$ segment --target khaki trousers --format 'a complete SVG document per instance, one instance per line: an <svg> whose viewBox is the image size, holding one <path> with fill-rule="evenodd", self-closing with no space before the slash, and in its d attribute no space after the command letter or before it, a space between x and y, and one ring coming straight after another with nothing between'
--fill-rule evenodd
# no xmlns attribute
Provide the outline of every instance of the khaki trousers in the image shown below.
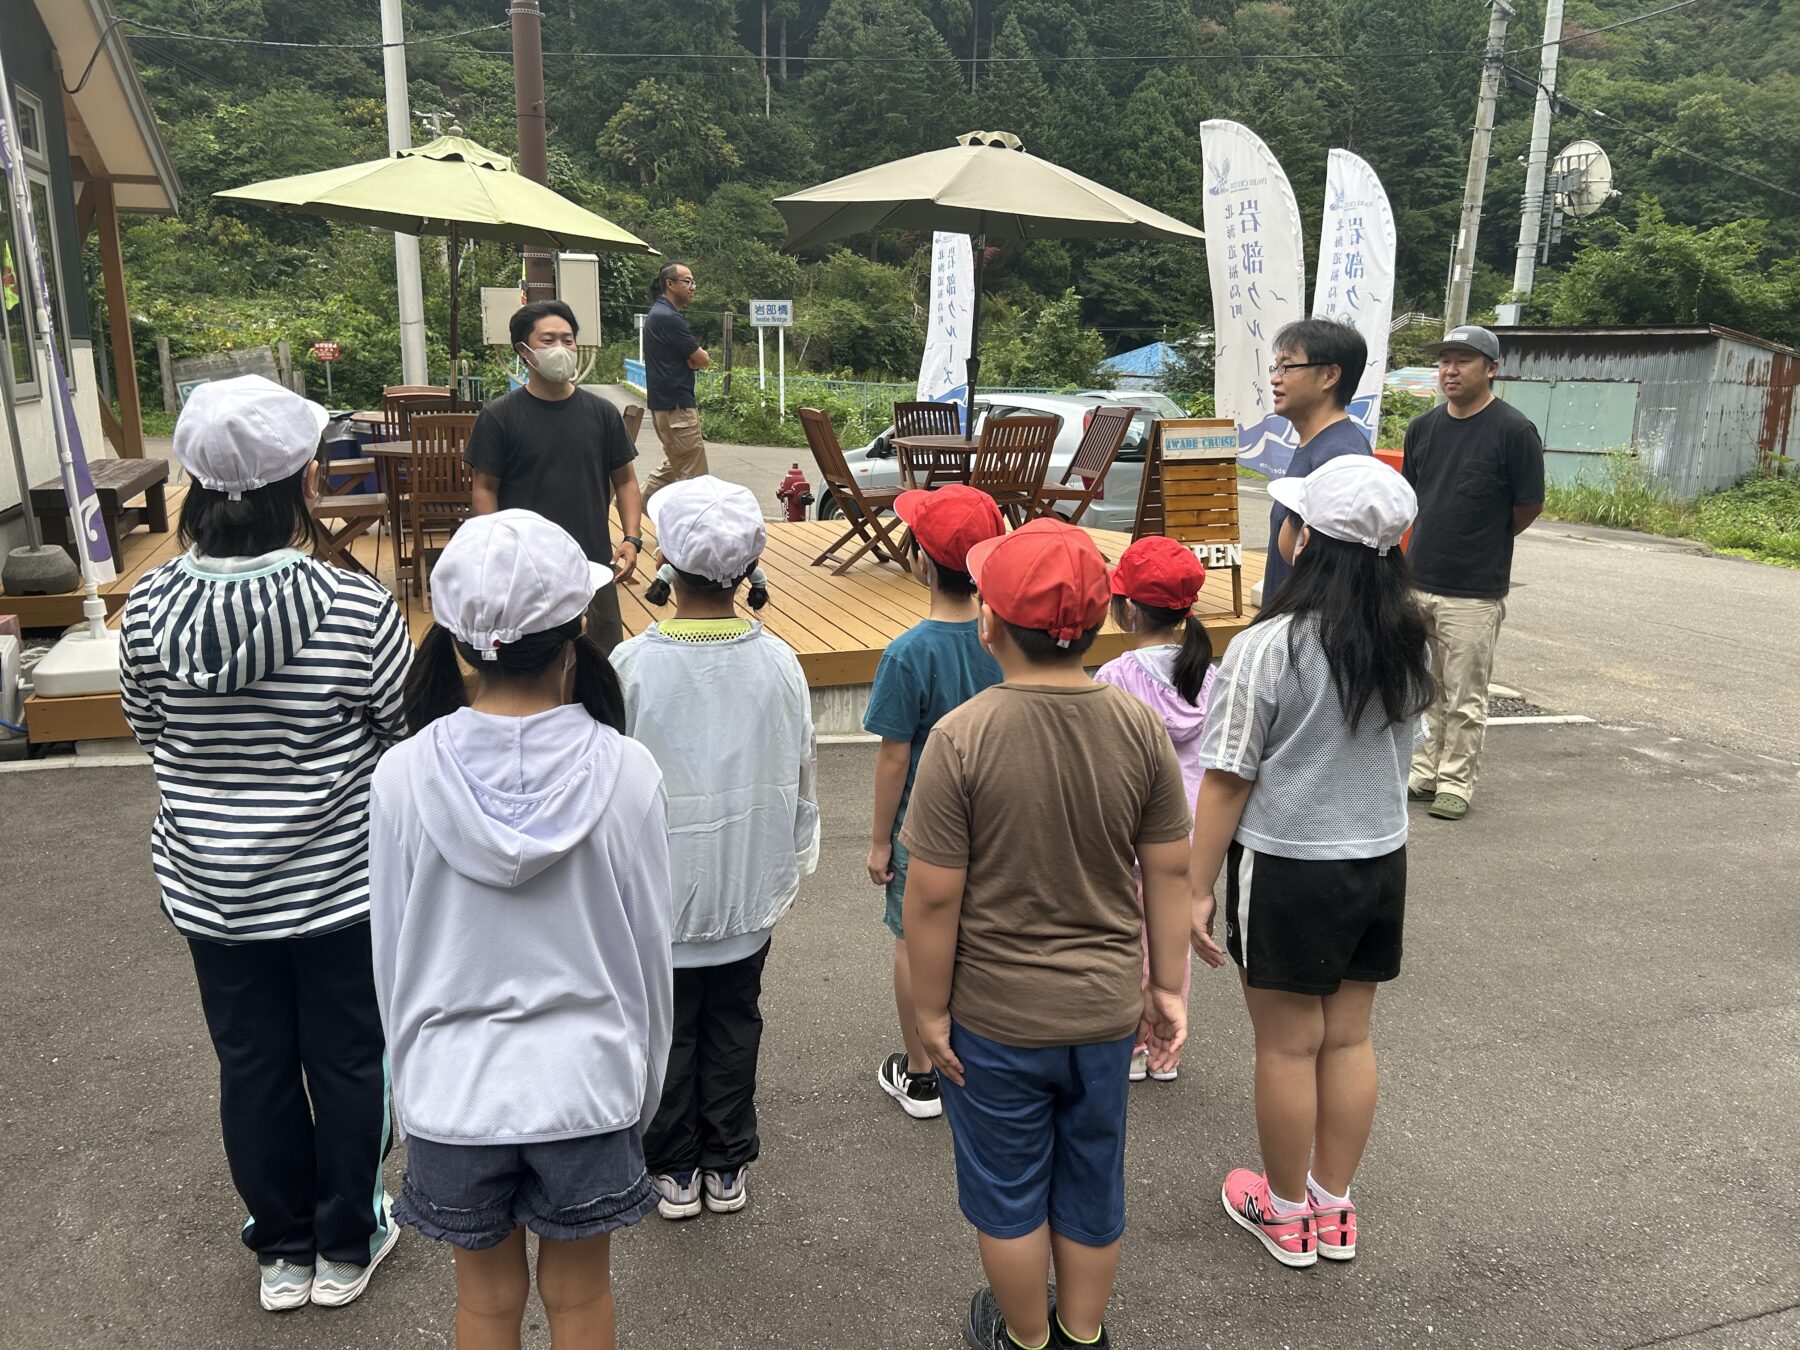
<svg viewBox="0 0 1800 1350"><path fill-rule="evenodd" d="M704 475L709 471L697 408L668 411L653 411L651 415L654 427L663 446L665 459L643 487L643 498L646 502L656 492L670 483Z"/></svg>
<svg viewBox="0 0 1800 1350"><path fill-rule="evenodd" d="M1470 599L1414 592L1426 615L1432 664L1441 685L1437 699L1427 712L1428 738L1413 755L1408 785L1415 790L1431 789L1471 800L1487 721L1487 693L1498 636L1505 612L1505 599Z"/></svg>

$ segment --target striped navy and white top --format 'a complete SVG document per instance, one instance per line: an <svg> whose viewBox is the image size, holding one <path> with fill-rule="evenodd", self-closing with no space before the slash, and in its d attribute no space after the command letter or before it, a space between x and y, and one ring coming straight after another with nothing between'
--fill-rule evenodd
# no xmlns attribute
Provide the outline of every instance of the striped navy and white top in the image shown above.
<svg viewBox="0 0 1800 1350"><path fill-rule="evenodd" d="M165 912L184 936L221 941L252 941L326 933L366 919L368 908L368 808L371 778L380 752L403 736L402 687L413 650L397 605L377 582L286 549L259 557L216 559L190 553L143 576L127 599L121 633L121 685L124 713L134 735L150 752L162 800L152 828L151 854Z"/></svg>

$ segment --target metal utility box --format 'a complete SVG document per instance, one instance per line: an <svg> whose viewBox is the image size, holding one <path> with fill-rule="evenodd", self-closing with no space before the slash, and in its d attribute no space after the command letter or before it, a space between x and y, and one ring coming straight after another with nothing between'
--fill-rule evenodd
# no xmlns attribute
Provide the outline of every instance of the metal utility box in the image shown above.
<svg viewBox="0 0 1800 1350"><path fill-rule="evenodd" d="M510 348L511 341L509 324L512 314L522 307L522 296L519 287L481 287L480 292L484 344Z"/></svg>
<svg viewBox="0 0 1800 1350"><path fill-rule="evenodd" d="M597 347L603 344L600 301L600 263L597 255L590 253L565 253L556 254L556 284L558 297L570 306L576 318L579 345L589 347Z"/></svg>

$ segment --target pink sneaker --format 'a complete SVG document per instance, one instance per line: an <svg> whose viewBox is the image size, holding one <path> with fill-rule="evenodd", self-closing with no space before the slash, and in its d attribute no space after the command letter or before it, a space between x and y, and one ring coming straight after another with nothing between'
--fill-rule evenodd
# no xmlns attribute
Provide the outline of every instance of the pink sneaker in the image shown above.
<svg viewBox="0 0 1800 1350"><path fill-rule="evenodd" d="M1331 1260L1346 1261L1353 1259L1356 1253L1357 1229L1357 1217L1354 1204L1349 1204L1339 1207L1319 1208L1315 1205L1313 1209L1318 1254Z"/></svg>
<svg viewBox="0 0 1800 1350"><path fill-rule="evenodd" d="M1222 1188L1221 1197L1225 1211L1235 1222L1258 1238L1276 1260L1289 1267L1300 1268L1313 1266L1318 1258L1311 1206L1290 1218L1278 1218L1274 1213L1266 1176L1247 1169L1234 1169L1226 1178Z"/></svg>

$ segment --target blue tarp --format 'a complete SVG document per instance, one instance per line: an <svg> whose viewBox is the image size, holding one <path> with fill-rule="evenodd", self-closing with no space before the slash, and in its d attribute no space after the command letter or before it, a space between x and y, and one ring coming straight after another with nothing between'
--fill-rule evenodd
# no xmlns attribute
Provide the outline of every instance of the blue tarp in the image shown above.
<svg viewBox="0 0 1800 1350"><path fill-rule="evenodd" d="M1159 341L1112 357L1101 363L1101 368L1119 377L1121 384L1129 379L1133 383L1125 386L1151 388L1163 378L1165 371L1179 362L1179 355L1175 347L1168 343Z"/></svg>

